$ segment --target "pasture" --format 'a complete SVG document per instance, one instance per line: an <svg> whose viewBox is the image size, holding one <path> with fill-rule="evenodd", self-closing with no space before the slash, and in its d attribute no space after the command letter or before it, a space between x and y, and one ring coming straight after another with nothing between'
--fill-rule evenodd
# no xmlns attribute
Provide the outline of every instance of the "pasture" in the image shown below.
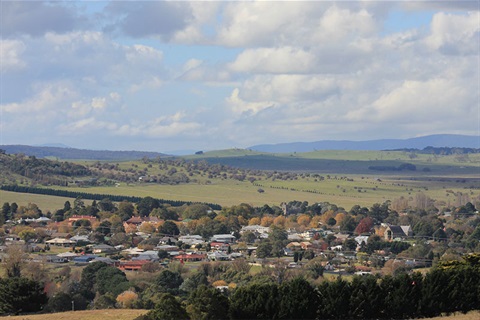
<svg viewBox="0 0 480 320"><path fill-rule="evenodd" d="M155 177L170 175L172 171L188 177L189 183L168 184L152 183L136 180L109 186L80 187L73 185L53 188L89 193L145 197L149 196L161 199L214 203L224 206L229 206L245 203L255 206L274 205L289 201L330 202L348 210L354 205L369 206L402 197L413 201L417 195L421 193L437 201L437 206L454 205L460 201L458 197L477 199L480 195L480 154L440 156L394 151L346 151L338 150L285 154L269 154L240 149L229 149L185 157L177 160L182 161L189 160L206 161L210 164L220 164L244 169L245 179L232 179L232 172L214 175L202 170L188 171L185 166L170 163L138 161L124 161L109 164L116 169L103 168L98 171L106 177L114 171L136 176ZM42 210L53 210L63 207L64 201L73 199L44 196L17 194L0 191L0 202L36 202ZM416 165L416 170L388 171L376 171L368 168L372 166L397 167L403 163ZM290 172L293 174L280 177L254 174L259 170L266 172ZM101 162L77 160L76 163L92 166ZM255 181L248 181L253 177Z"/></svg>

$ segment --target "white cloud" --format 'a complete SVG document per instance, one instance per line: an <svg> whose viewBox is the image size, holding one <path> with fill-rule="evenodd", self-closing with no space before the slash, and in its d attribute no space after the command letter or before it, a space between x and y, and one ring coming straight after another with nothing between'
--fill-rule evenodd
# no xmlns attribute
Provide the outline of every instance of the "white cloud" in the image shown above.
<svg viewBox="0 0 480 320"><path fill-rule="evenodd" d="M269 73L305 73L310 71L314 68L315 56L310 53L300 49L291 47L283 47L281 48L270 48L250 49L242 52L230 66L231 70L238 72Z"/></svg>
<svg viewBox="0 0 480 320"><path fill-rule="evenodd" d="M479 55L480 45L480 12L470 12L465 15L458 15L442 13L438 13L434 15L431 26L431 34L426 40L427 45L434 50L439 50L446 54L472 54Z"/></svg>
<svg viewBox="0 0 480 320"><path fill-rule="evenodd" d="M1 66L0 70L2 73L5 72L19 69L23 69L26 65L25 61L20 57L25 50L25 46L23 42L18 40L0 40L0 58Z"/></svg>
<svg viewBox="0 0 480 320"><path fill-rule="evenodd" d="M269 102L264 101L252 102L243 101L239 95L239 89L235 88L231 94L226 100L227 103L230 107L233 112L237 114L254 115L263 110L274 106L274 102L271 101Z"/></svg>

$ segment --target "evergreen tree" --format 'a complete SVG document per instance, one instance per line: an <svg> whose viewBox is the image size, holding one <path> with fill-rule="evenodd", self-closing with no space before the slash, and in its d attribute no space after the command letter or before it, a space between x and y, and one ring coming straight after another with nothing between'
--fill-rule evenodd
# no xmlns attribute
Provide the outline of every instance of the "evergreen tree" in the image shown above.
<svg viewBox="0 0 480 320"><path fill-rule="evenodd" d="M17 314L22 313L37 312L41 310L48 300L43 287L39 282L21 277L12 277L10 278L0 279L0 315Z"/></svg>
<svg viewBox="0 0 480 320"><path fill-rule="evenodd" d="M284 319L296 319L300 317L303 319L315 319L317 316L317 310L320 300L318 293L304 278L295 278L294 280L283 283L279 289L280 300L279 309L279 318Z"/></svg>
<svg viewBox="0 0 480 320"><path fill-rule="evenodd" d="M236 289L230 299L230 314L232 319L274 319L278 318L280 298L279 294L278 285L271 283L262 284L253 283ZM297 317L301 317L301 315L297 315Z"/></svg>
<svg viewBox="0 0 480 320"><path fill-rule="evenodd" d="M179 303L173 295L168 293L163 293L155 305L154 309L150 311L145 315L138 317L137 320L149 320L170 319L174 319L178 320L189 319L188 315L185 309L180 302Z"/></svg>
<svg viewBox="0 0 480 320"><path fill-rule="evenodd" d="M187 303L187 310L192 320L202 320L206 319L213 320L217 319L220 320L225 319L226 315L228 315L229 307L229 302L228 298L216 289L202 285L192 292L188 298Z"/></svg>

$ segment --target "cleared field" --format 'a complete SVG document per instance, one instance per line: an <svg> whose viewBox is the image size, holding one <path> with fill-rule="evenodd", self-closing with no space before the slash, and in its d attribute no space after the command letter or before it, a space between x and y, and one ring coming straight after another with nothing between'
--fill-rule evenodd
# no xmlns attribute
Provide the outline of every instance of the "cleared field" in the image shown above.
<svg viewBox="0 0 480 320"><path fill-rule="evenodd" d="M345 151L339 150L292 154L268 154L239 149L230 149L186 157L187 159L206 160L210 163L226 164L235 168L246 168L246 179L242 181L230 179L231 171L222 178L197 169L188 172L184 166L163 163L136 161L128 161L109 163L119 172L131 174L135 182L121 183L116 186L86 187L52 187L54 188L87 193L144 197L149 196L160 199L214 203L226 206L248 203L254 206L273 205L291 201L330 202L348 210L354 205L369 206L402 197L413 200L420 192L438 201L437 205L455 205L459 194L469 197L473 200L480 196L480 154L443 156L416 154L398 151ZM43 211L59 209L68 198L7 193L0 191L0 201L27 204L35 201ZM135 180L141 176L170 176L170 170L189 177L190 183L170 184L146 183ZM255 170L259 169L283 172L297 172L288 178L278 178L256 177L253 183L248 181L250 169ZM396 167L407 162L417 166L417 171L375 171L368 168L371 166ZM78 160L79 164L92 165L100 162ZM111 172L108 166L100 171L107 176Z"/></svg>
<svg viewBox="0 0 480 320"><path fill-rule="evenodd" d="M258 180L253 183L228 179L211 179L209 183L194 183L174 185L167 185L143 183L127 184L123 183L116 187L77 187L61 188L66 190L91 193L145 197L149 196L162 199L214 203L224 206L228 206L246 203L256 206L261 206L265 204L274 205L295 200L312 203L325 201L350 209L353 205L370 206L375 203L380 203L402 197L415 199L416 194L421 192L432 198L445 203L455 204L456 198L454 194L461 192L468 195L473 199L480 195L480 178L472 175L468 178L450 179L431 177L414 177L377 175L373 176L361 175L323 175L325 180L320 180L313 177L300 177L294 180L274 180L270 179ZM258 192L259 188L265 192Z"/></svg>
<svg viewBox="0 0 480 320"><path fill-rule="evenodd" d="M82 320L86 319L93 320L132 320L139 316L148 312L147 310L119 309L109 309L105 310L91 310L83 311L67 312L47 314L28 315L16 316L9 316L8 319L17 320Z"/></svg>
<svg viewBox="0 0 480 320"><path fill-rule="evenodd" d="M34 203L45 213L48 211L54 212L55 210L63 208L66 201L70 201L72 204L75 199L73 198L69 198L53 196L42 195L21 193L12 192L0 190L0 205L6 202L11 203L16 202L18 206L26 206L30 203Z"/></svg>

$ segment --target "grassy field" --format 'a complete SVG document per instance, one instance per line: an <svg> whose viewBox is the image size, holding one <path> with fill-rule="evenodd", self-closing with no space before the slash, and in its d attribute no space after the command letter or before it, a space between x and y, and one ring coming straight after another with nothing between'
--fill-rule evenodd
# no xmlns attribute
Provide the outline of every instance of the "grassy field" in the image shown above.
<svg viewBox="0 0 480 320"><path fill-rule="evenodd" d="M257 179L254 183L229 179L210 177L204 172L187 172L184 167L170 165L166 166L138 161L125 161L116 163L119 170L131 170L137 174L154 176L165 175L168 170L173 169L190 177L191 183L174 185L136 182L127 184L122 182L118 186L86 187L75 187L61 188L65 190L91 193L145 197L149 196L161 199L215 203L225 206L247 203L254 206L273 205L291 201L329 202L348 209L355 205L367 206L402 197L413 200L420 192L438 201L438 205L455 205L457 195L461 193L473 199L480 197L480 154L474 154L462 159L458 156L437 156L418 154L413 158L409 153L397 151L323 151L294 154L264 154L252 151L239 149L233 149L206 153L187 157L196 160L206 159L210 162L228 164L234 167L248 166L252 168L292 170L298 174L289 180L268 178ZM43 210L53 210L63 207L64 201L73 199L44 196L17 194L0 191L0 202L16 202L21 206L33 201ZM397 166L406 162L417 165L417 171L388 172L368 170L368 166L375 165ZM95 161L75 161L80 164L91 165ZM263 194L257 191L263 189ZM315 178L314 174L321 175Z"/></svg>
<svg viewBox="0 0 480 320"><path fill-rule="evenodd" d="M17 320L82 320L86 319L91 320L132 320L141 315L146 313L148 310L118 309L109 309L105 310L90 310L84 311L66 312L50 314L27 315L17 316L9 316L8 319Z"/></svg>
<svg viewBox="0 0 480 320"><path fill-rule="evenodd" d="M16 202L18 206L26 206L30 203L34 203L44 212L51 211L52 213L56 210L60 209L64 207L64 203L68 200L72 204L75 199L62 197L42 195L30 194L11 192L0 190L0 205L6 202L11 203Z"/></svg>
<svg viewBox="0 0 480 320"><path fill-rule="evenodd" d="M116 309L110 309L108 310L92 310L84 311L68 312L49 314L15 316L8 317L8 319L17 320L81 320L85 319L92 320L132 320L141 315L147 312L147 310ZM437 320L476 320L480 319L480 311L473 311L466 314L457 313L452 315L430 318L424 318L422 319Z"/></svg>

